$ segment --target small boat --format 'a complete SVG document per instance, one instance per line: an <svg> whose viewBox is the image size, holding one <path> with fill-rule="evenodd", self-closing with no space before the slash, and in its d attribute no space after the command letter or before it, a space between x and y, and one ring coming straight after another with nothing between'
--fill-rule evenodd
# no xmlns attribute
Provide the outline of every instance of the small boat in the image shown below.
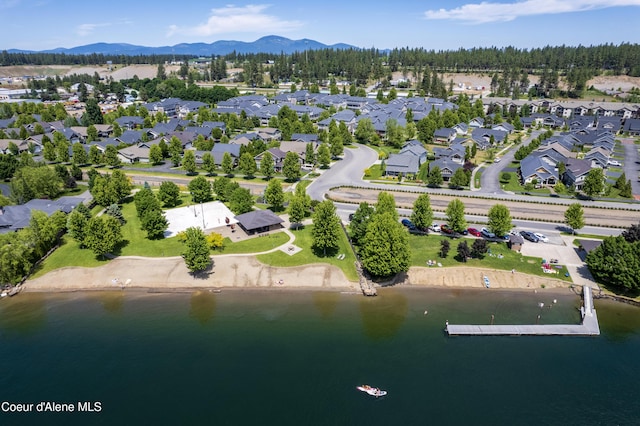
<svg viewBox="0 0 640 426"><path fill-rule="evenodd" d="M360 385L362 386L357 386L357 389L377 398L378 397L384 396L388 393L387 392L378 388L367 385Z"/></svg>
<svg viewBox="0 0 640 426"><path fill-rule="evenodd" d="M490 282L488 277L487 276L483 276L483 278L484 284L486 288L490 288Z"/></svg>

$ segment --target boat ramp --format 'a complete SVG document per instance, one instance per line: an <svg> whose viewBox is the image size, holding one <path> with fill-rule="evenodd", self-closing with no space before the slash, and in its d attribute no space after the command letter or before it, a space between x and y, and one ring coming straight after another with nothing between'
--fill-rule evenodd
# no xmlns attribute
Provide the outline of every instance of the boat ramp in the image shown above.
<svg viewBox="0 0 640 426"><path fill-rule="evenodd" d="M580 310L582 318L581 324L556 324L542 325L538 324L526 325L458 325L446 323L445 331L451 336L458 335L532 335L547 336L552 335L575 336L596 336L600 334L599 326L596 311L593 305L592 287L585 286L583 289L583 304Z"/></svg>

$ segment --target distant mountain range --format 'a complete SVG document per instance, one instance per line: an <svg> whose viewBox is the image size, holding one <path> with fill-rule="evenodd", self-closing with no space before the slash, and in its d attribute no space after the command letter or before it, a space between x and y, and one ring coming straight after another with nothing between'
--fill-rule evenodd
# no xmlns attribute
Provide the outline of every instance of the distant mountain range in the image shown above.
<svg viewBox="0 0 640 426"><path fill-rule="evenodd" d="M97 43L69 48L61 48L39 51L33 51L14 49L6 50L10 53L59 53L79 55L93 54L116 55L143 55L166 54L203 56L224 55L234 52L241 53L267 53L278 54L282 53L289 54L306 50L318 50L327 48L342 49L359 48L343 43L328 45L309 39L293 40L283 37L272 35L263 37L253 42L247 42L228 40L223 40L210 43L183 43L172 46L151 47L120 43Z"/></svg>

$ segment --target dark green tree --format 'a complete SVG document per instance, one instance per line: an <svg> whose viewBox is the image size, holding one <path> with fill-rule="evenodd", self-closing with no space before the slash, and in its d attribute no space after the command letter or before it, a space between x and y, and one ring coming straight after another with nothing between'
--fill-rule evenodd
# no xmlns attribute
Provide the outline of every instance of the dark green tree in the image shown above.
<svg viewBox="0 0 640 426"><path fill-rule="evenodd" d="M450 244L449 240L445 239L444 239L440 241L440 249L439 256L442 258L446 258L450 250Z"/></svg>
<svg viewBox="0 0 640 426"><path fill-rule="evenodd" d="M392 213L388 211L380 213L376 212L367 227L367 231L362 241L360 253L363 268L375 277L388 277L408 270L410 263L411 254L408 241L408 234Z"/></svg>
<svg viewBox="0 0 640 426"><path fill-rule="evenodd" d="M229 152L225 152L222 159L221 166L223 172L228 176L232 175L233 171L233 161L231 156Z"/></svg>
<svg viewBox="0 0 640 426"><path fill-rule="evenodd" d="M375 211L373 207L366 202L362 202L354 213L349 225L349 227L353 244L357 245L361 244L366 234L368 225Z"/></svg>
<svg viewBox="0 0 640 426"><path fill-rule="evenodd" d="M157 145L153 145L150 147L149 156L149 161L150 161L152 165L158 165L162 163L164 159L163 157L161 148Z"/></svg>
<svg viewBox="0 0 640 426"><path fill-rule="evenodd" d="M281 211L285 200L285 198L281 182L277 179L271 179L267 185L264 195L266 203L271 206L274 211Z"/></svg>
<svg viewBox="0 0 640 426"><path fill-rule="evenodd" d="M202 157L202 166L209 176L213 175L215 173L216 167L215 160L213 156L210 152L205 152Z"/></svg>
<svg viewBox="0 0 640 426"><path fill-rule="evenodd" d="M103 215L89 219L85 228L84 245L91 250L98 256L104 257L108 253L112 253L113 251L122 240L121 226L118 220L108 215Z"/></svg>
<svg viewBox="0 0 640 426"><path fill-rule="evenodd" d="M606 237L600 246L589 253L586 258L586 263L597 282L599 282L636 295L640 290L640 242L636 241L631 243L622 236L616 236L614 237Z"/></svg>
<svg viewBox="0 0 640 426"><path fill-rule="evenodd" d="M98 124L104 124L104 119L101 111L97 101L95 98L87 99L85 113L83 116L83 123L87 126Z"/></svg>
<svg viewBox="0 0 640 426"><path fill-rule="evenodd" d="M267 179L271 179L275 173L274 164L274 160L272 155L269 151L265 151L260 162L260 173Z"/></svg>
<svg viewBox="0 0 640 426"><path fill-rule="evenodd" d="M502 236L507 234L511 230L512 226L512 222L509 209L505 205L501 204L495 204L489 209L488 216L488 227L490 231L496 234L496 236Z"/></svg>
<svg viewBox="0 0 640 426"><path fill-rule="evenodd" d="M299 179L301 174L301 167L300 162L298 156L295 152L289 151L285 156L283 163L283 173L287 180L291 182L295 181Z"/></svg>
<svg viewBox="0 0 640 426"><path fill-rule="evenodd" d="M160 185L157 199L166 207L173 207L177 206L180 202L180 190L177 184L171 181L165 181Z"/></svg>
<svg viewBox="0 0 640 426"><path fill-rule="evenodd" d="M427 182L430 187L438 187L443 183L443 179L441 171L439 167L437 166L432 166L434 167L430 167L427 178Z"/></svg>
<svg viewBox="0 0 640 426"><path fill-rule="evenodd" d="M257 170L256 162L253 155L249 152L245 152L240 156L239 163L239 169L248 177L254 177Z"/></svg>
<svg viewBox="0 0 640 426"><path fill-rule="evenodd" d="M463 232L467 227L467 223L465 217L465 205L459 199L455 198L448 205L446 210L447 224L454 232L459 233Z"/></svg>
<svg viewBox="0 0 640 426"><path fill-rule="evenodd" d="M188 188L191 194L194 203L200 203L207 202L211 200L213 195L211 186L209 182L206 178L202 176L198 176L189 182Z"/></svg>
<svg viewBox="0 0 640 426"><path fill-rule="evenodd" d="M249 189L245 188L237 187L231 194L229 201L229 208L234 214L238 215L249 212L253 210L254 200Z"/></svg>
<svg viewBox="0 0 640 426"><path fill-rule="evenodd" d="M336 209L332 201L326 200L318 204L315 209L313 216L312 241L312 247L316 253L322 253L322 256L333 255L339 246L340 236L340 220L336 213Z"/></svg>
<svg viewBox="0 0 640 426"><path fill-rule="evenodd" d="M211 266L212 262L210 255L210 249L203 231L199 228L191 227L184 231L184 247L182 252L182 256L189 271L194 275L205 270Z"/></svg>
<svg viewBox="0 0 640 426"><path fill-rule="evenodd" d="M471 251L466 240L463 240L458 244L457 249L457 253L459 260L466 263L471 254Z"/></svg>
<svg viewBox="0 0 640 426"><path fill-rule="evenodd" d="M584 183L582 189L587 196L592 197L601 194L604 190L604 186L605 180L603 170L599 168L595 168L590 170L585 178Z"/></svg>
<svg viewBox="0 0 640 426"><path fill-rule="evenodd" d="M471 247L471 253L472 257L480 259L482 259L487 252L488 250L488 245L486 240L481 238L477 238L479 239L475 239Z"/></svg>
<svg viewBox="0 0 640 426"><path fill-rule="evenodd" d="M192 175L196 174L196 168L195 155L194 151L190 150L186 150L183 157L182 162L182 168L186 171L188 175Z"/></svg>
<svg viewBox="0 0 640 426"><path fill-rule="evenodd" d="M565 223L572 229L574 234L578 230L585 226L584 216L584 212L581 203L574 203L569 206L565 212Z"/></svg>

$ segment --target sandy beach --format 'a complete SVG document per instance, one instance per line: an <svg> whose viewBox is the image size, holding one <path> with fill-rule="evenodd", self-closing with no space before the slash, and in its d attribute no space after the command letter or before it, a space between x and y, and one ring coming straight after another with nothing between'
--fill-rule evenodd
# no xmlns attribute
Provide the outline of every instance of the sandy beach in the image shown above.
<svg viewBox="0 0 640 426"><path fill-rule="evenodd" d="M115 259L103 266L94 268L74 267L61 268L36 279L26 280L23 291L40 292L124 289L131 288L167 290L177 289L260 288L297 288L318 290L359 291L359 284L346 279L341 270L334 266L323 264L315 264L289 268L273 267L261 263L253 256L215 256L213 269L195 277L191 275L180 257L160 258L124 257ZM439 268L411 267L403 285L436 287L479 288L484 287L482 276L490 277L491 288L510 289L535 289L568 287L568 283L558 280L498 270L461 267Z"/></svg>

